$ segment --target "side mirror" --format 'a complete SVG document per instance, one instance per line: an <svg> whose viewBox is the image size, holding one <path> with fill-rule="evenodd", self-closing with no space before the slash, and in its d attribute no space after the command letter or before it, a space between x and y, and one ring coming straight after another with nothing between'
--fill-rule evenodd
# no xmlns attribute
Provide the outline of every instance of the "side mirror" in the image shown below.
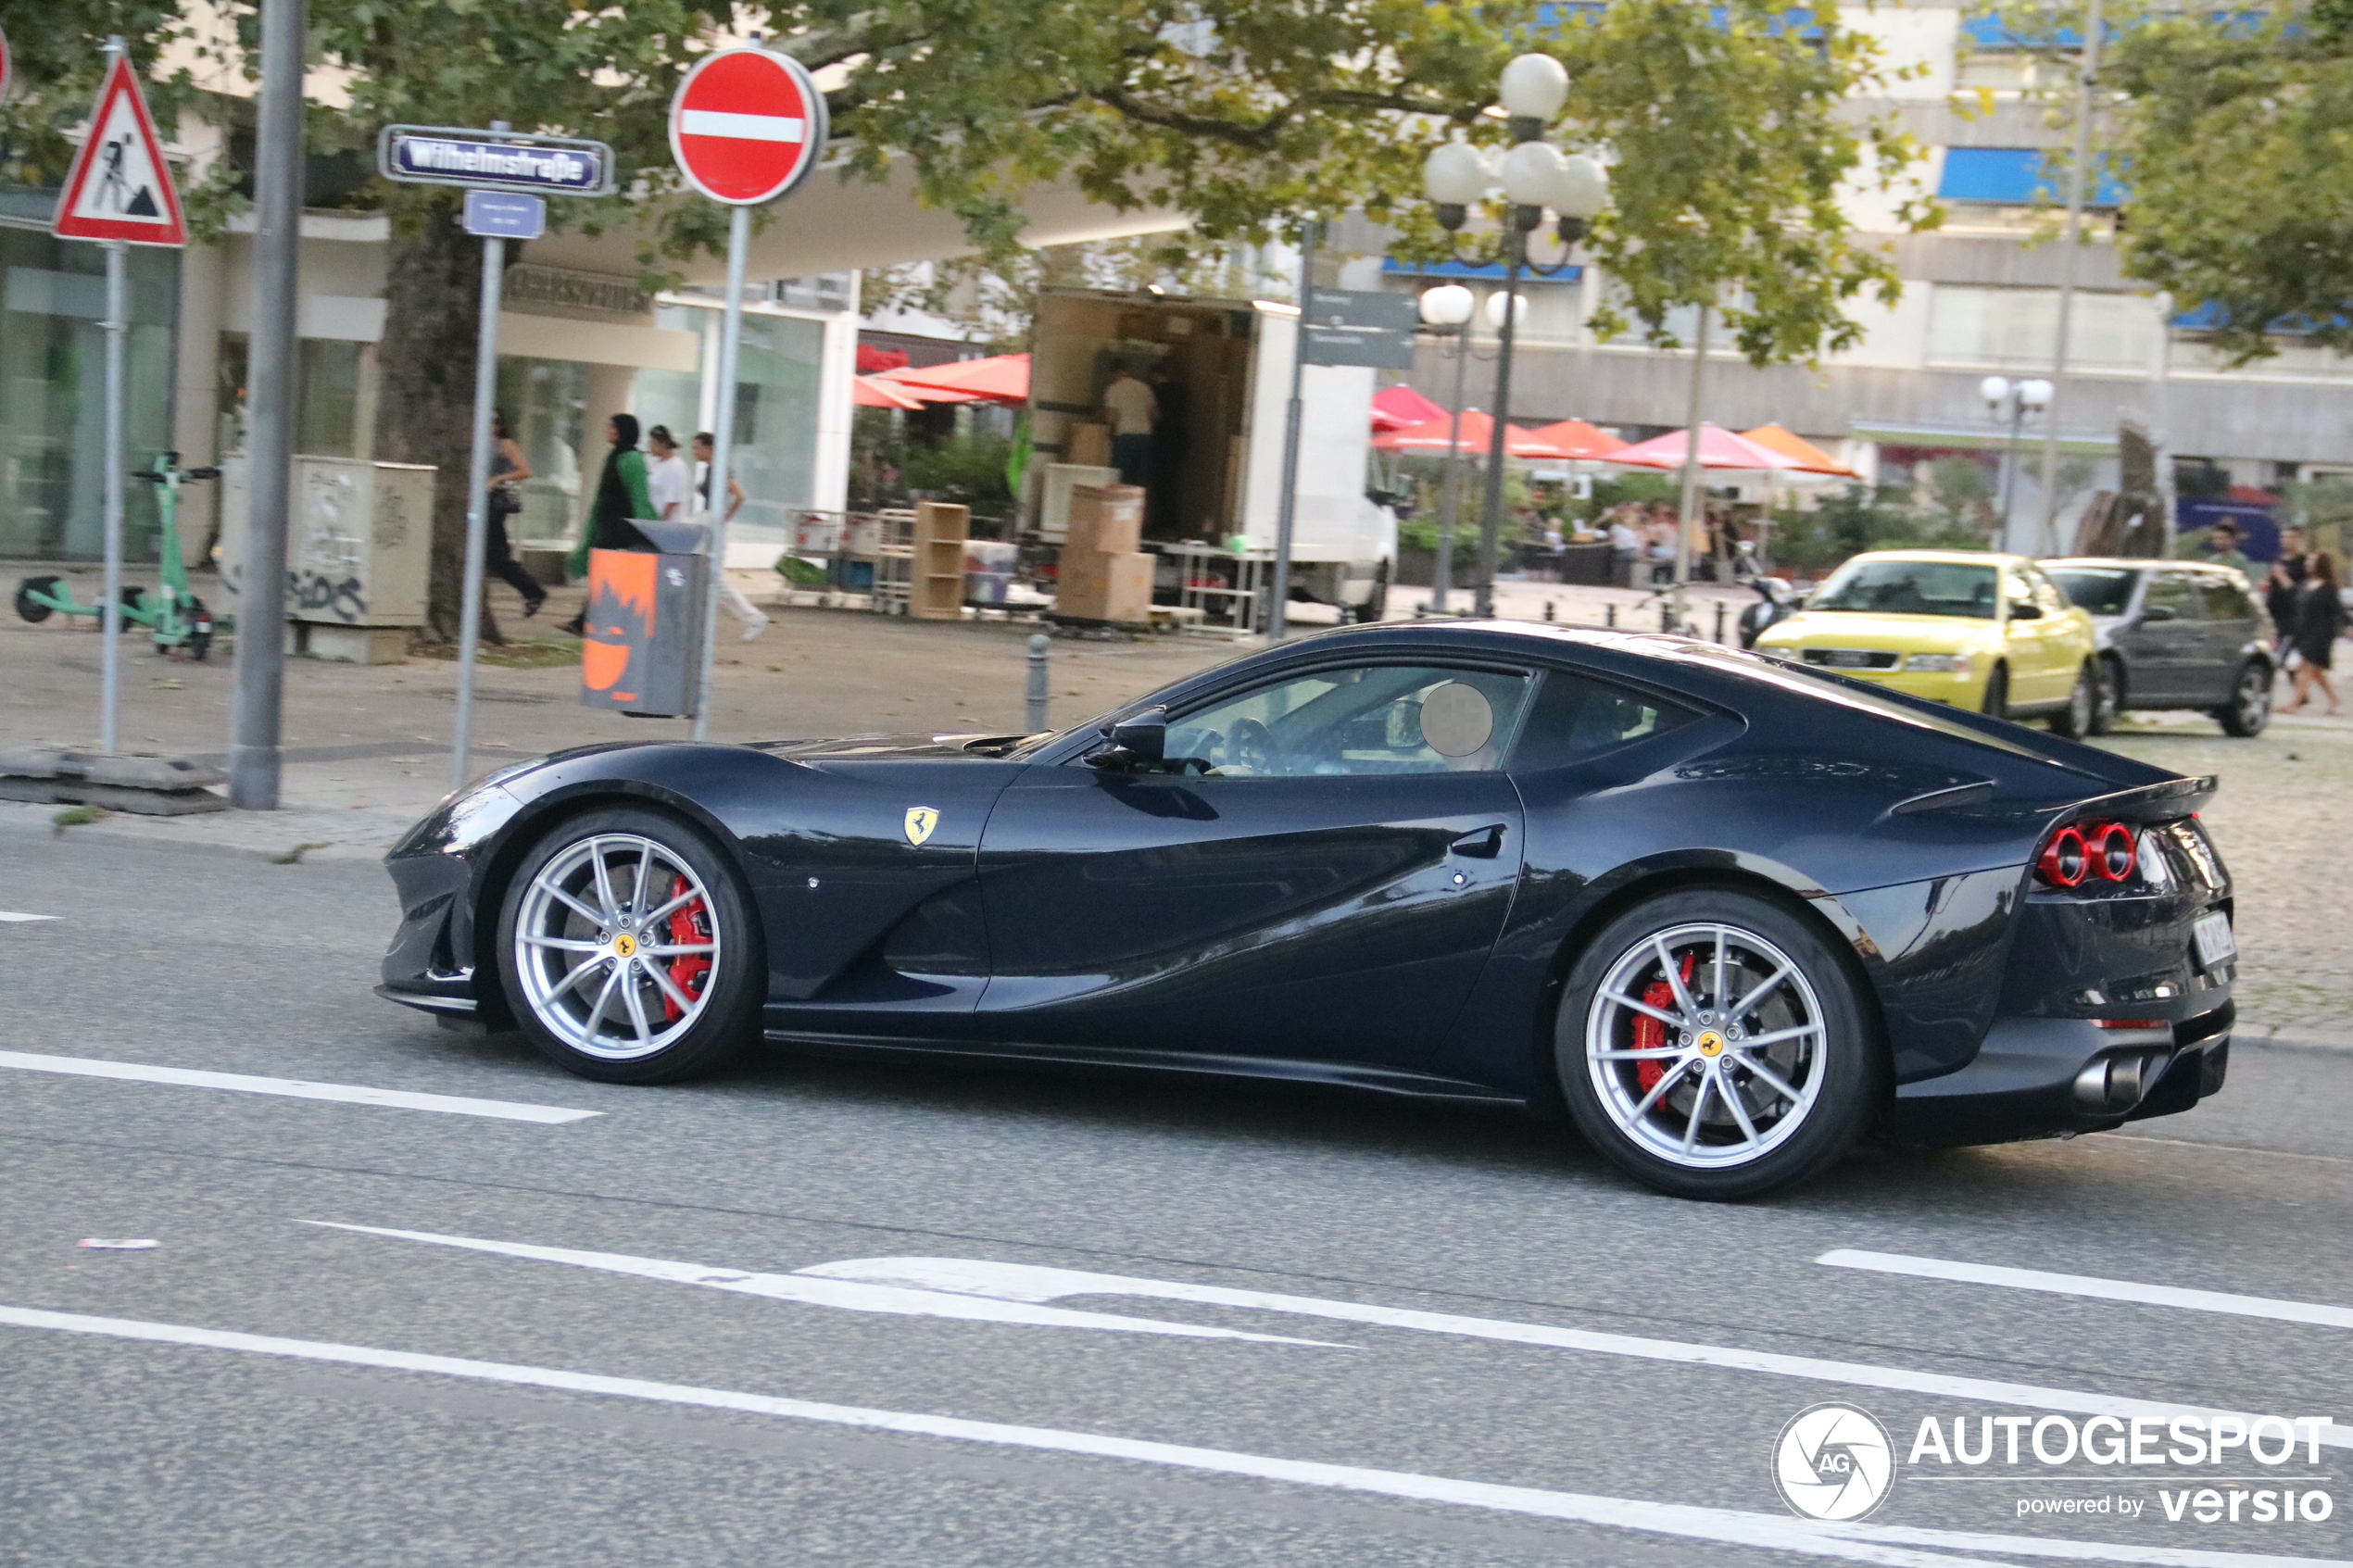
<svg viewBox="0 0 2353 1568"><path fill-rule="evenodd" d="M2015 621L2036 620L2042 618L2043 611L2038 605L2029 603L2015 605L2008 610L2008 618Z"/></svg>
<svg viewBox="0 0 2353 1568"><path fill-rule="evenodd" d="M2141 619L2145 623L2149 622L2171 621L2177 619L2177 612L2172 607L2164 605L2151 605L2144 609Z"/></svg>
<svg viewBox="0 0 2353 1568"><path fill-rule="evenodd" d="M1169 715L1164 707L1152 707L1128 715L1114 724L1109 732L1110 748L1091 754L1086 759L1089 765L1107 768L1129 767L1140 763L1157 763L1164 759Z"/></svg>

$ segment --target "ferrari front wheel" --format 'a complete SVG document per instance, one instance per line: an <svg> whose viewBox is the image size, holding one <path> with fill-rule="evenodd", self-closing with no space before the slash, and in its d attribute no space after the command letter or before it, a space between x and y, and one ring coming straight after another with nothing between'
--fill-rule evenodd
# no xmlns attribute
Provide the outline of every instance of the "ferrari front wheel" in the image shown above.
<svg viewBox="0 0 2353 1568"><path fill-rule="evenodd" d="M608 1083L671 1083L709 1071L740 1051L755 1033L766 967L752 907L737 874L702 834L668 815L634 807L593 811L560 822L533 847L509 886L496 928L500 976L517 1022L543 1053L574 1073Z"/></svg>
<svg viewBox="0 0 2353 1568"><path fill-rule="evenodd" d="M1848 972L1828 941L1800 915L1762 896L1728 889L1686 889L1646 901L1615 919L1579 957L1567 980L1556 1023L1555 1050L1561 1085L1573 1119L1595 1149L1640 1182L1675 1196L1722 1200L1757 1196L1805 1179L1843 1155L1867 1131L1883 1093L1883 1059Z"/></svg>

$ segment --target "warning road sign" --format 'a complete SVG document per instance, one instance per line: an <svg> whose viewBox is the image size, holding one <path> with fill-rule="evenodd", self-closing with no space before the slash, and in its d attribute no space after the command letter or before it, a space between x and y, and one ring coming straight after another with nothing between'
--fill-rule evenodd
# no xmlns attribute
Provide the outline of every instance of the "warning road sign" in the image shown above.
<svg viewBox="0 0 2353 1568"><path fill-rule="evenodd" d="M675 161L693 187L717 202L740 206L758 205L780 196L807 176L828 139L825 103L805 69L795 59L755 47L711 54L686 74L673 99L668 130Z"/></svg>
<svg viewBox="0 0 2353 1568"><path fill-rule="evenodd" d="M67 175L53 231L60 238L125 241L154 245L183 246L187 230L159 139L127 56L117 56L108 69L86 136Z"/></svg>

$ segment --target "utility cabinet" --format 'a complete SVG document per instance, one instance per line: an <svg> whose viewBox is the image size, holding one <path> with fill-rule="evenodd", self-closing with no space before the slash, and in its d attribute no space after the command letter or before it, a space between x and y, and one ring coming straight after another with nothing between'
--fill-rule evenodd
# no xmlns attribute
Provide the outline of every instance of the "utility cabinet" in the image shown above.
<svg viewBox="0 0 2353 1568"><path fill-rule="evenodd" d="M296 646L322 657L375 661L374 644L405 644L405 637L367 636L362 633L408 630L425 622L435 467L329 457L296 456L294 459L287 546L286 617L297 624ZM238 453L223 460L220 574L224 608L243 616L245 561L249 557L250 463Z"/></svg>

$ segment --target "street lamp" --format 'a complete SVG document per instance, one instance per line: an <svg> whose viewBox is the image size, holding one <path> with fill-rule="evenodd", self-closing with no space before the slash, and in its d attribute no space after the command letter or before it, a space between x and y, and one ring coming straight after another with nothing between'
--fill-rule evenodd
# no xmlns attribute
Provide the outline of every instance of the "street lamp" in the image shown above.
<svg viewBox="0 0 2353 1568"><path fill-rule="evenodd" d="M1608 203L1608 180L1597 162L1584 154L1565 155L1542 137L1567 101L1569 81L1564 66L1549 56L1528 54L1506 65L1498 88L1512 143L1491 169L1478 150L1459 142L1434 147L1425 161L1425 191L1439 222L1455 240L1456 257L1481 266L1502 263L1505 269L1504 290L1489 300L1499 333L1497 383L1482 515L1475 607L1481 617L1493 614L1493 585L1500 543L1503 485L1515 332L1522 310L1517 291L1523 268L1549 277L1567 268L1567 257L1548 266L1529 261L1528 235L1544 224L1547 208L1554 215L1554 232L1565 248L1574 245ZM1486 196L1491 183L1499 184L1511 210L1494 253L1464 257L1458 238L1471 206Z"/></svg>
<svg viewBox="0 0 2353 1568"><path fill-rule="evenodd" d="M1454 527L1459 494L1461 423L1465 399L1465 374L1470 357L1470 322L1478 305L1472 291L1460 284L1442 284L1422 293L1418 304L1420 318L1429 328L1456 334L1456 369L1436 555L1432 568L1430 608L1434 614L1446 614L1450 586Z"/></svg>
<svg viewBox="0 0 2353 1568"><path fill-rule="evenodd" d="M2023 422L2029 413L2041 413L2050 405L2054 388L2048 380L2030 379L2014 383L2001 375L1989 375L1982 381L1979 391L1995 421L2007 420L2008 430L2001 467L1998 505L2004 546L2010 546L2013 498L2019 463L2019 447Z"/></svg>

